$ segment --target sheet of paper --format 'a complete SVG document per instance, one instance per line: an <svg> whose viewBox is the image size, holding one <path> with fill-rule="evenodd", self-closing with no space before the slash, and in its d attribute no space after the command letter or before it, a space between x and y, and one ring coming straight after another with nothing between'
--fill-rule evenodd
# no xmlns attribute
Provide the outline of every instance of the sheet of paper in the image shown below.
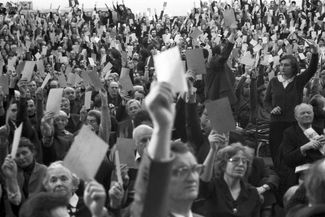
<svg viewBox="0 0 325 217"><path fill-rule="evenodd" d="M187 86L187 82L185 76L185 70L183 65L181 59L180 53L178 47L175 47L160 53L154 56L154 62L158 81L170 83L172 87L174 92L186 92L188 88Z"/></svg>
<svg viewBox="0 0 325 217"><path fill-rule="evenodd" d="M96 90L99 91L102 87L103 89L103 85L98 76L97 72L95 71L90 71L87 73L91 83Z"/></svg>
<svg viewBox="0 0 325 217"><path fill-rule="evenodd" d="M228 9L230 10L225 10L223 14L224 16L224 24L226 27L230 27L232 24L236 24L236 20L235 16L234 11L233 9Z"/></svg>
<svg viewBox="0 0 325 217"><path fill-rule="evenodd" d="M92 67L95 67L96 65L93 58L88 58L89 62Z"/></svg>
<svg viewBox="0 0 325 217"><path fill-rule="evenodd" d="M50 90L47 101L46 108L46 112L50 112L55 114L59 113L61 104L63 89L64 88L57 88L53 89L50 89Z"/></svg>
<svg viewBox="0 0 325 217"><path fill-rule="evenodd" d="M92 91L88 91L86 92L85 93L85 101L84 105L86 109L90 109L91 105L91 99Z"/></svg>
<svg viewBox="0 0 325 217"><path fill-rule="evenodd" d="M133 91L133 85L131 79L129 75L130 71L128 68L122 68L121 73L119 80L120 85L121 85L123 90L128 91Z"/></svg>
<svg viewBox="0 0 325 217"><path fill-rule="evenodd" d="M60 73L58 77L58 81L60 85L60 87L64 88L65 87L67 86L67 83L65 75L62 73Z"/></svg>
<svg viewBox="0 0 325 217"><path fill-rule="evenodd" d="M211 122L213 129L214 129L219 133L227 133L236 129L235 121L233 116L231 107L228 98L222 98L217 100L206 103L207 113L208 111L208 117Z"/></svg>
<svg viewBox="0 0 325 217"><path fill-rule="evenodd" d="M250 44L254 47L259 43L255 40L253 38L250 42Z"/></svg>
<svg viewBox="0 0 325 217"><path fill-rule="evenodd" d="M196 27L190 35L194 40L198 38L202 33L202 31L197 28Z"/></svg>
<svg viewBox="0 0 325 217"><path fill-rule="evenodd" d="M25 80L30 81L32 77L34 69L35 63L35 61L26 61L25 64L24 68L22 72L22 78L20 79L27 79Z"/></svg>
<svg viewBox="0 0 325 217"><path fill-rule="evenodd" d="M191 70L197 74L206 74L206 67L204 58L203 53L203 49L195 49L191 50L187 50L186 53L186 58L188 70Z"/></svg>
<svg viewBox="0 0 325 217"><path fill-rule="evenodd" d="M16 156L17 151L18 149L19 143L21 136L23 125L23 123L21 123L18 128L17 127L14 133L14 136L12 145L11 154L12 158L15 158Z"/></svg>
<svg viewBox="0 0 325 217"><path fill-rule="evenodd" d="M87 181L93 179L97 172L105 156L109 146L93 132L86 126L83 126L80 131L78 135L76 136L72 145L63 162L63 165L68 168L71 172L75 174L80 178Z"/></svg>
<svg viewBox="0 0 325 217"><path fill-rule="evenodd" d="M51 78L51 74L49 73L48 73L43 82L41 86L42 89L44 89L46 85Z"/></svg>
<svg viewBox="0 0 325 217"><path fill-rule="evenodd" d="M120 163L125 164L127 164L129 168L137 168L137 164L135 161L135 154L136 148L135 143L133 139L121 138L117 138L116 146L116 150L118 150L120 155Z"/></svg>
<svg viewBox="0 0 325 217"><path fill-rule="evenodd" d="M1 75L0 78L0 87L1 85L3 92L4 90L5 95L8 95L9 93L9 77L6 75Z"/></svg>
<svg viewBox="0 0 325 217"><path fill-rule="evenodd" d="M117 149L115 152L115 159L114 157L115 163L116 173L118 182L122 185L123 185L123 182L121 172L121 166L120 161L119 152Z"/></svg>

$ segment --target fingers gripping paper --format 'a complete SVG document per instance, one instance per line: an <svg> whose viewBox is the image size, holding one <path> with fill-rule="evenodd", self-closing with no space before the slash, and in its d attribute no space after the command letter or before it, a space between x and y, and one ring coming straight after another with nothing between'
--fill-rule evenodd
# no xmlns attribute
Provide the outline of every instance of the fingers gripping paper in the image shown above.
<svg viewBox="0 0 325 217"><path fill-rule="evenodd" d="M186 92L188 88L187 87L184 68L178 47L175 47L154 56L154 62L158 81L162 82L166 82L170 84L171 84L172 87L174 92Z"/></svg>
<svg viewBox="0 0 325 217"><path fill-rule="evenodd" d="M71 170L71 172L75 173L78 177L84 180L89 180L93 178L97 172L99 167L101 164L105 156L108 149L108 145L96 135L87 127L83 126L80 131L78 135L76 136L74 141L68 153L63 162L64 166Z"/></svg>
<svg viewBox="0 0 325 217"><path fill-rule="evenodd" d="M217 100L206 103L206 106L208 114L209 119L211 122L213 129L214 129L219 133L226 133L230 131L235 130L235 121L232 112L230 104L228 98L222 98Z"/></svg>

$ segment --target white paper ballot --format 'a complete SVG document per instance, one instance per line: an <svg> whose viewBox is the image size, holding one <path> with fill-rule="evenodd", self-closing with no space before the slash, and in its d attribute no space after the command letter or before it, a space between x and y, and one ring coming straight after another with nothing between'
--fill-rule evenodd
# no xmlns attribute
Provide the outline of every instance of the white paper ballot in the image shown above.
<svg viewBox="0 0 325 217"><path fill-rule="evenodd" d="M96 66L94 61L93 58L89 57L91 58L88 58L90 65L94 67L95 66Z"/></svg>
<svg viewBox="0 0 325 217"><path fill-rule="evenodd" d="M61 105L62 96L63 90L63 88L56 88L54 89L50 89L46 106L46 112L50 112L55 114L59 113Z"/></svg>
<svg viewBox="0 0 325 217"><path fill-rule="evenodd" d="M63 162L64 166L68 168L80 178L87 181L93 179L98 170L98 169L102 162L105 156L109 146L93 132L86 126L83 126L80 131L78 135L76 136L74 141L72 145Z"/></svg>
<svg viewBox="0 0 325 217"><path fill-rule="evenodd" d="M91 97L92 91L87 91L85 94L85 103L84 104L86 109L90 109L91 105Z"/></svg>
<svg viewBox="0 0 325 217"><path fill-rule="evenodd" d="M15 158L16 154L18 149L19 143L21 136L23 124L22 122L17 129L16 127L15 133L14 131L14 136L12 145L11 154L12 158Z"/></svg>
<svg viewBox="0 0 325 217"><path fill-rule="evenodd" d="M43 82L41 86L42 89L44 89L46 85L51 78L51 77L50 73L48 73Z"/></svg>
<svg viewBox="0 0 325 217"><path fill-rule="evenodd" d="M183 65L178 47L175 47L154 56L154 62L158 81L163 82L165 82L170 83L175 93L180 92L187 92L187 88L188 89L186 80L185 75L185 70Z"/></svg>

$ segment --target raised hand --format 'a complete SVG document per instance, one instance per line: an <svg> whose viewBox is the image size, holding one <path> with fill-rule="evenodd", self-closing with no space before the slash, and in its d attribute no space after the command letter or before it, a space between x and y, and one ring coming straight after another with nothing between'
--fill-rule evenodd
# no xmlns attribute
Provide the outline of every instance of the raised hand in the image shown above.
<svg viewBox="0 0 325 217"><path fill-rule="evenodd" d="M153 119L154 125L156 127L169 126L170 128L173 124L175 113L175 109L173 105L172 106L173 99L173 95L171 90L171 86L167 83L163 82L159 82L154 85L153 84L151 90L145 100L145 104L152 119Z"/></svg>

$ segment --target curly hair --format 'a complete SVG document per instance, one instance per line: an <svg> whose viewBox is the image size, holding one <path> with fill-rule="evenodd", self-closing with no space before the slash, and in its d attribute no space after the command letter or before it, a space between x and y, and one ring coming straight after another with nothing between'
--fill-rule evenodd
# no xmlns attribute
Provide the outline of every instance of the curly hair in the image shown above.
<svg viewBox="0 0 325 217"><path fill-rule="evenodd" d="M213 174L214 172L214 177L222 177L226 169L227 164L229 159L241 151L247 157L249 161L245 175L246 178L249 174L251 166L252 160L252 156L249 154L248 147L243 146L241 143L234 143L227 146L218 151L214 164L214 169Z"/></svg>

